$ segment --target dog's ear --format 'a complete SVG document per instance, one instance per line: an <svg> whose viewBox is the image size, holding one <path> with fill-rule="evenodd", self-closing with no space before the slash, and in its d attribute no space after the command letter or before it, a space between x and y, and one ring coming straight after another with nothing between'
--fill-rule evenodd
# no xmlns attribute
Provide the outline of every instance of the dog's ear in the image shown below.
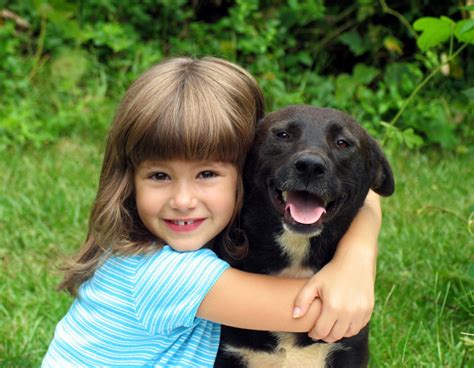
<svg viewBox="0 0 474 368"><path fill-rule="evenodd" d="M371 176L371 189L380 195L385 196L389 196L393 194L395 187L393 174L389 163L377 142L369 136L369 142L371 154L371 170L370 168Z"/></svg>

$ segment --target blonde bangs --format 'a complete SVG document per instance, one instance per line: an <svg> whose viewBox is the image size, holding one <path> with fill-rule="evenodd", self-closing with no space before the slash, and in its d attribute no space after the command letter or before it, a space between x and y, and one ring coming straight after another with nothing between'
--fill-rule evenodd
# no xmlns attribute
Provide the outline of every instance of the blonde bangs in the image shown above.
<svg viewBox="0 0 474 368"><path fill-rule="evenodd" d="M179 79L164 78L162 73L159 80L148 84L152 89L140 88L143 93L136 94L133 102L138 106L131 110L135 111L134 123L129 126L126 154L135 167L145 160L154 160L180 159L187 160L214 160L230 162L240 166L253 141L253 125L256 121L256 111L249 112L242 103L237 104L236 101L249 100L247 105L255 109L251 96L247 97L242 86L227 83L224 75L216 74L215 65L210 76L203 72L182 72ZM248 121L250 115L252 121Z"/></svg>

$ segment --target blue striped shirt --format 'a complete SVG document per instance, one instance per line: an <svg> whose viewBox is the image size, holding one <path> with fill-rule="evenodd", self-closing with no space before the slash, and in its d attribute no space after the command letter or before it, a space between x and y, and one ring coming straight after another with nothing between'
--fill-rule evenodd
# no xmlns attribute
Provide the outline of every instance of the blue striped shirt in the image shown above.
<svg viewBox="0 0 474 368"><path fill-rule="evenodd" d="M42 364L43 368L58 367L213 367L220 337L220 325L197 317L196 312L205 296L220 276L230 265L221 260L209 248L190 252L178 252L167 246L151 254L122 257L111 257L95 272L94 276L82 284L78 291L78 295L66 315L57 325L54 337Z"/></svg>

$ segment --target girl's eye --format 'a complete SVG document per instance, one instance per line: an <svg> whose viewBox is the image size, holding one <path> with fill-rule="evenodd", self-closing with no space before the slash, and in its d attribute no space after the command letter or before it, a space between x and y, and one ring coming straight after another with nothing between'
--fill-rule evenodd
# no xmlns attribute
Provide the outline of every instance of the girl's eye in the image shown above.
<svg viewBox="0 0 474 368"><path fill-rule="evenodd" d="M169 179L169 175L165 173L161 172L155 172L150 175L150 179L158 181L167 180Z"/></svg>
<svg viewBox="0 0 474 368"><path fill-rule="evenodd" d="M336 141L336 143L337 147L342 148L346 148L350 146L350 144L346 141L342 139L340 139Z"/></svg>
<svg viewBox="0 0 474 368"><path fill-rule="evenodd" d="M199 173L198 177L201 178L205 179L212 178L217 176L217 173L213 172L214 171L206 170L208 171L203 171L200 173Z"/></svg>

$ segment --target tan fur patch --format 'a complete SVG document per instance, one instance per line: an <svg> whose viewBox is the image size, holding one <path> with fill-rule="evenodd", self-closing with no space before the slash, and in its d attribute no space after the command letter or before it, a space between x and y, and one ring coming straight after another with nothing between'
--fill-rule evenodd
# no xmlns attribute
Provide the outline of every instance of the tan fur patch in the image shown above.
<svg viewBox="0 0 474 368"><path fill-rule="evenodd" d="M295 234L288 231L283 231L281 235L278 236L276 240L280 246L282 252L288 256L290 260L290 266L278 272L279 276L299 278L305 278L312 277L315 272L309 268L303 268L302 264L306 260L309 253L310 242L307 237Z"/></svg>
<svg viewBox="0 0 474 368"><path fill-rule="evenodd" d="M310 245L309 238L307 237L292 233L288 231L284 231L278 236L277 240L282 250L290 259L292 265L301 265L303 261L305 261L309 253L309 249Z"/></svg>
<svg viewBox="0 0 474 368"><path fill-rule="evenodd" d="M279 342L275 353L260 352L245 348L227 347L224 350L241 358L248 368L326 368L326 362L330 354L339 348L338 344L316 344L305 347L299 347L295 346L295 335L290 333L274 333Z"/></svg>

